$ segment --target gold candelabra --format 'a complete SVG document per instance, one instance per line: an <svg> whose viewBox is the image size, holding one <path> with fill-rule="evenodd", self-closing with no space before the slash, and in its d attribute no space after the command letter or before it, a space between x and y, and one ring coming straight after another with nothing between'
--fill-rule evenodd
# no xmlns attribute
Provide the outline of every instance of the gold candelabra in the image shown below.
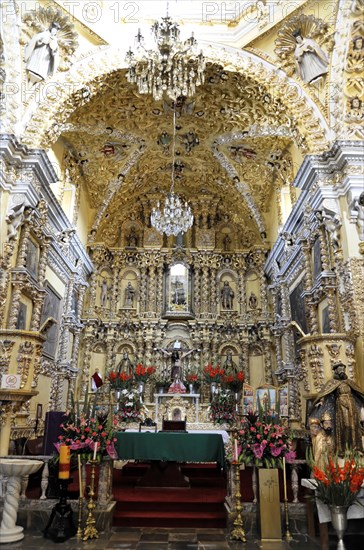
<svg viewBox="0 0 364 550"><path fill-rule="evenodd" d="M242 541L243 543L247 543L245 532L243 527L242 508L241 500L240 483L240 467L239 462L236 460L233 462L235 470L235 503L236 515L235 519L233 523L234 528L232 530L230 538L234 540Z"/></svg>
<svg viewBox="0 0 364 550"><path fill-rule="evenodd" d="M98 462L95 458L94 460L90 460L91 468L91 480L89 494L88 505L87 503L88 515L86 521L86 526L84 530L82 540L85 541L89 539L95 538L99 538L98 532L96 528L96 520L93 512L96 507L96 505L93 499L95 492L95 469Z"/></svg>

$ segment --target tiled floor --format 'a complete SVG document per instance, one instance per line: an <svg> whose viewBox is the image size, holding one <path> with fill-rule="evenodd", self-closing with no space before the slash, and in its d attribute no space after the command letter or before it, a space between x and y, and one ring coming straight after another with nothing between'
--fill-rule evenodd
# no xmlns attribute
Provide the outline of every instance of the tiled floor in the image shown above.
<svg viewBox="0 0 364 550"><path fill-rule="evenodd" d="M256 550L334 550L337 546L337 540L334 535L330 536L329 544L326 548L306 535L295 535L295 539L291 542L269 542L263 543L259 540L248 539L246 544L227 540L227 532L222 529L189 529L125 528L113 528L109 534L101 533L99 539L88 540L84 542L74 537L63 543L56 543L43 537L41 533L31 533L27 532L23 540L15 543L1 545L1 550L52 550L56 549L75 550L83 549L98 550L111 550L115 549L134 550ZM345 539L345 550L359 550L364 547L364 540L362 536L356 535L348 535Z"/></svg>

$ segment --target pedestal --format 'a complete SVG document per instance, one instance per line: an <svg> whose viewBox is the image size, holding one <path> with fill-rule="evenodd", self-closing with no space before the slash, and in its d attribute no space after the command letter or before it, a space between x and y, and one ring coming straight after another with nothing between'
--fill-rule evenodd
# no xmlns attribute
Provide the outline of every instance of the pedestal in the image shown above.
<svg viewBox="0 0 364 550"><path fill-rule="evenodd" d="M21 480L22 476L29 475L39 470L43 464L43 461L36 460L6 459L0 459L0 474L8 477L6 494L5 496L3 514L0 529L0 543L15 542L24 539L23 527L16 525L17 513L18 513L21 484Z"/></svg>
<svg viewBox="0 0 364 550"><path fill-rule="evenodd" d="M260 516L261 536L262 542L267 541L275 541L282 540L281 521L278 469L271 469L259 468L258 472L259 484L259 494Z"/></svg>

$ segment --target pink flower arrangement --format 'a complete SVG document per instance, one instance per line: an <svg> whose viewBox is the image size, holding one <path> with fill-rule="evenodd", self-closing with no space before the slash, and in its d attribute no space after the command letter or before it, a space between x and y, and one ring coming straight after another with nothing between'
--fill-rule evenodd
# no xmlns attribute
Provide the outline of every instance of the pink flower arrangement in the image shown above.
<svg viewBox="0 0 364 550"><path fill-rule="evenodd" d="M292 450L292 435L289 430L288 425L279 422L277 417L270 422L253 414L243 418L238 435L238 448L239 460L247 464L266 467L275 467L282 466L283 456L288 464L293 462L297 454Z"/></svg>

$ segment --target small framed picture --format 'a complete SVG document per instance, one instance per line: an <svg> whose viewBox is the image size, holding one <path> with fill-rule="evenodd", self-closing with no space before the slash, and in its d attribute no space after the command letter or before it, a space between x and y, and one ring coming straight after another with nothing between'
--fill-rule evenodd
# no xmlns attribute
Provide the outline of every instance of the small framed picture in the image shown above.
<svg viewBox="0 0 364 550"><path fill-rule="evenodd" d="M253 412L254 412L254 387L244 383L243 388L243 415L247 415Z"/></svg>
<svg viewBox="0 0 364 550"><path fill-rule="evenodd" d="M277 390L274 386L266 384L256 389L256 408L258 412L264 415L273 415L277 413L276 409L277 403Z"/></svg>

